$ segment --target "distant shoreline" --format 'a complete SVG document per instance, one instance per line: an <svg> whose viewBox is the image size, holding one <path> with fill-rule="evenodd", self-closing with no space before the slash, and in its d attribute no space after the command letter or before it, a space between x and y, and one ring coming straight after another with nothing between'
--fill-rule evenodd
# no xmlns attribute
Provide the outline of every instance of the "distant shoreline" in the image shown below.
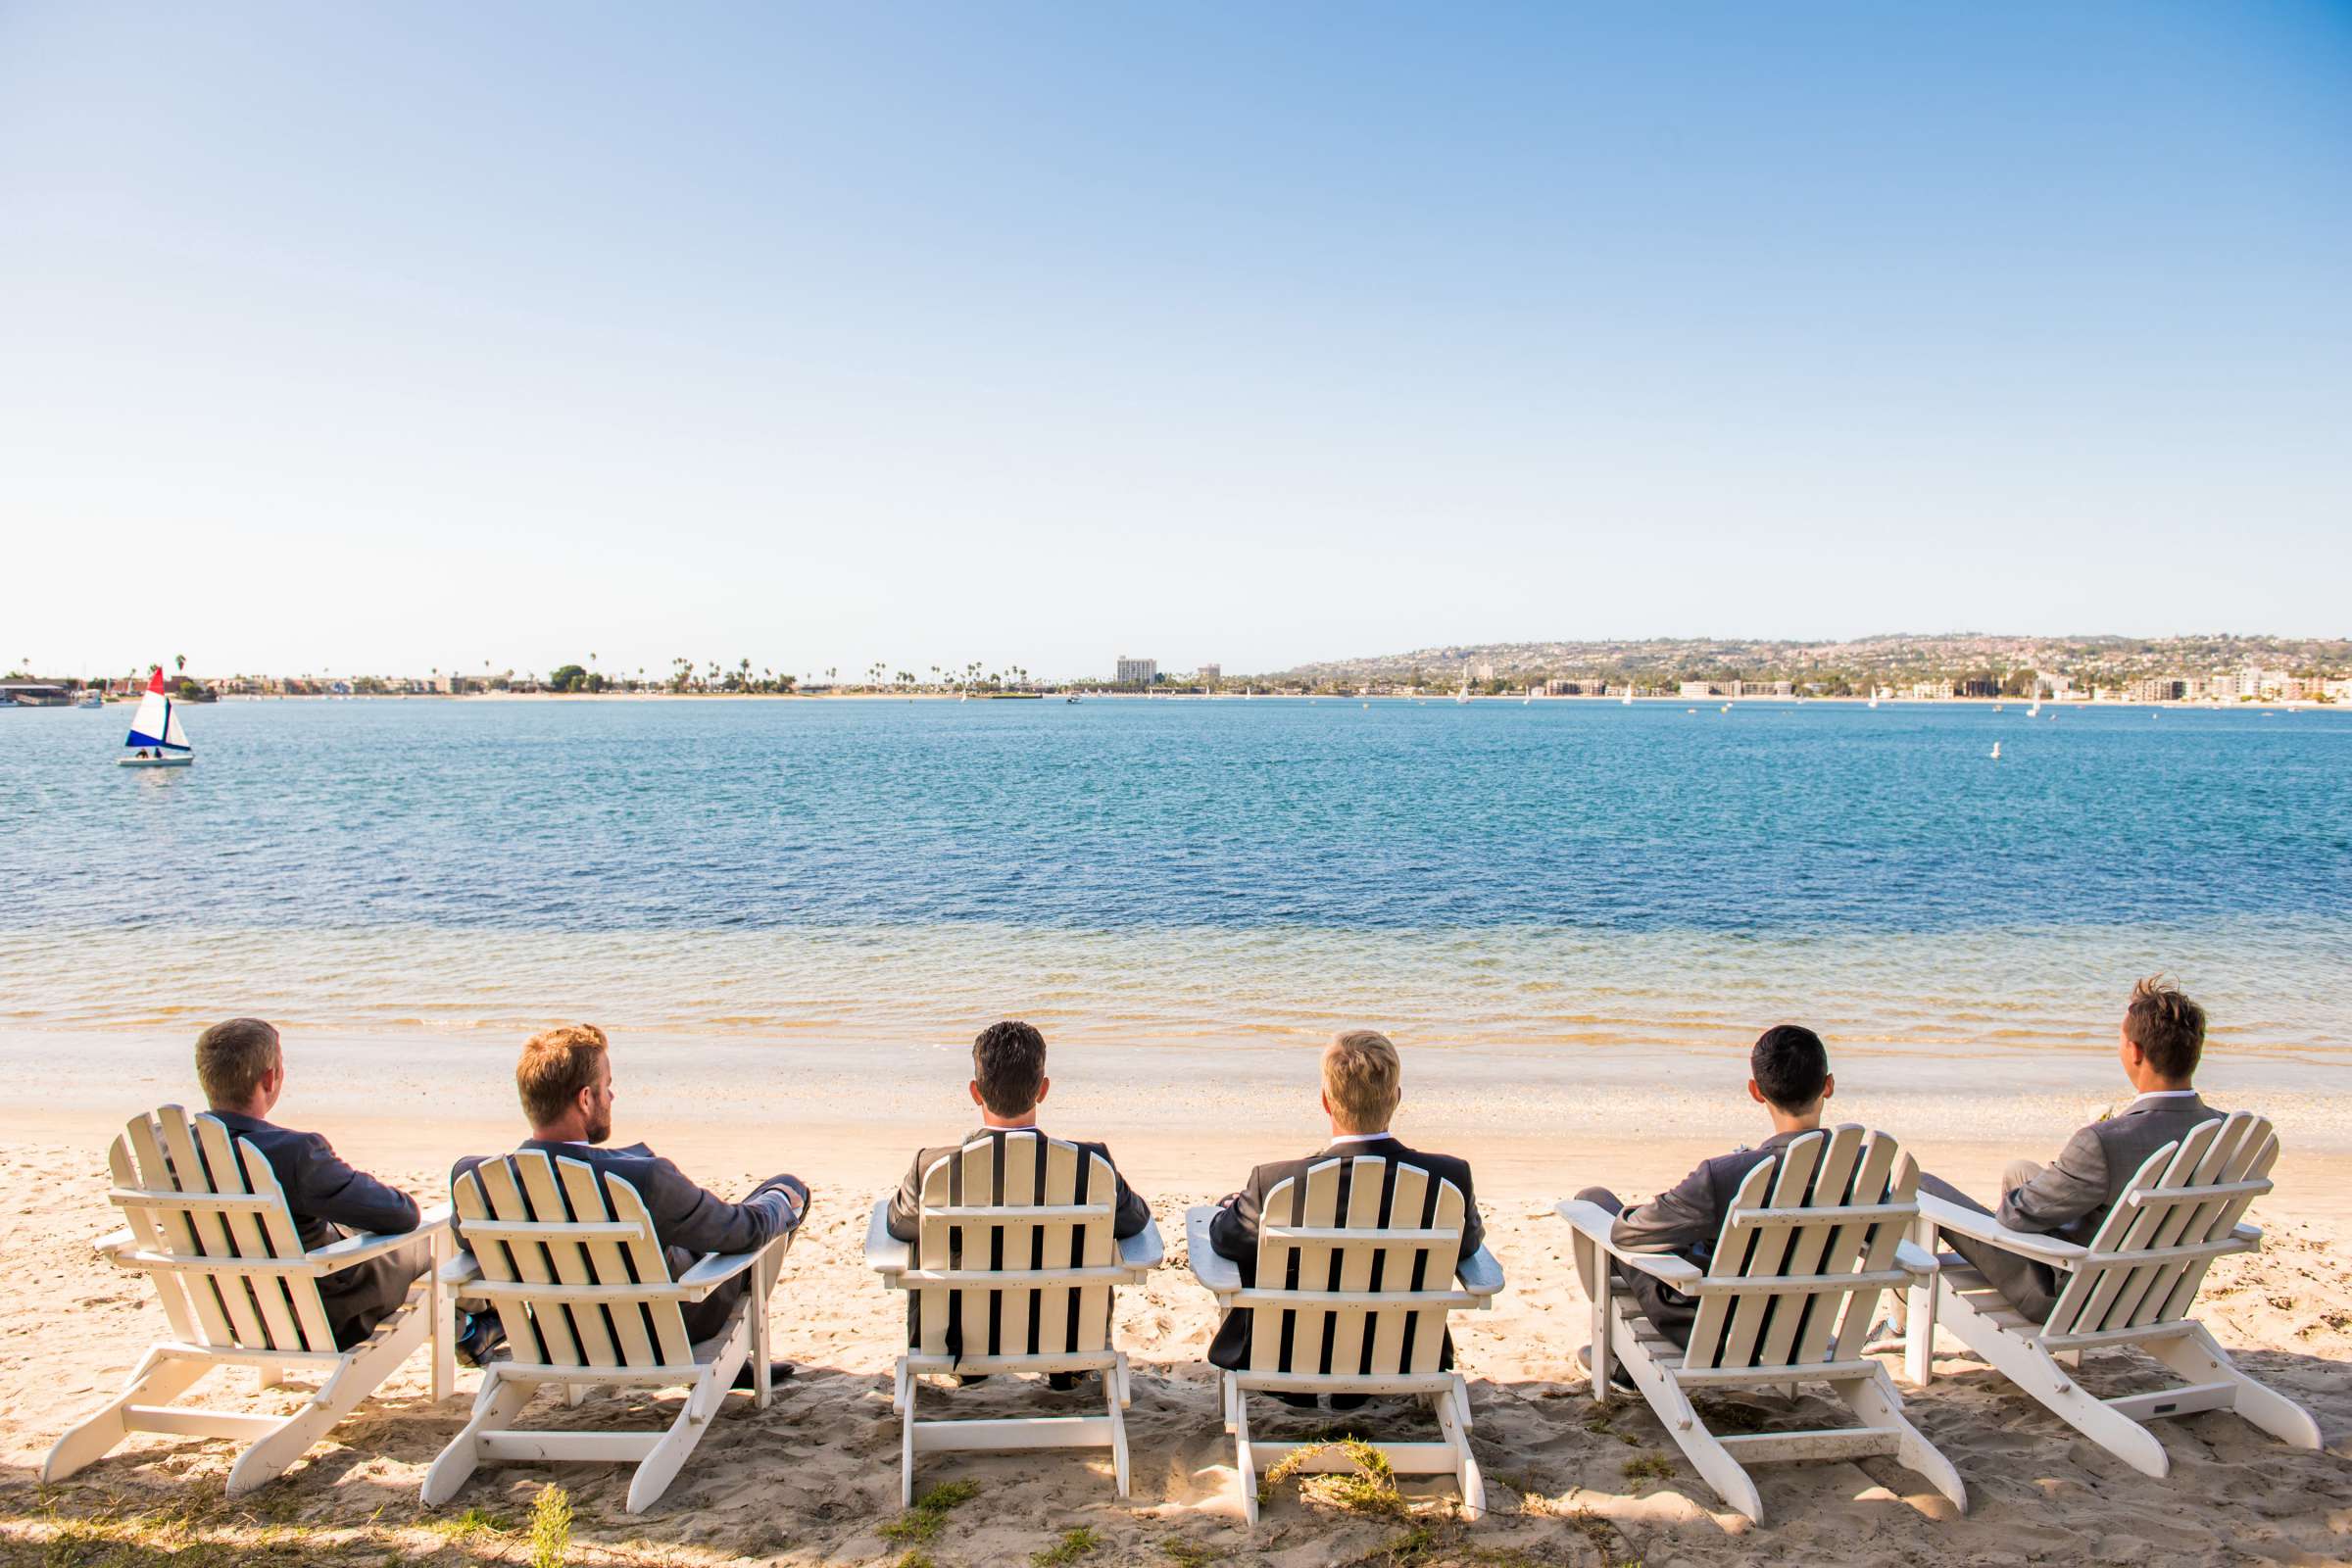
<svg viewBox="0 0 2352 1568"><path fill-rule="evenodd" d="M1462 705L1451 692L1434 690L1427 694L1180 692L1154 693L1081 690L1010 694L974 694L973 702L1076 700L1080 702L1374 702L1433 706L1578 704L1615 706L1873 706L1870 697L1684 696L1636 696L1629 705L1623 695L1528 696L1524 693L1475 694ZM910 703L963 702L962 693L848 691L779 692L542 692L298 694L223 694L220 703L331 702L628 703L731 701ZM2137 709L2208 711L2352 711L2352 706L2309 700L2244 700L2224 704L2198 700L2125 701L2044 698L2038 705L2050 712ZM1998 710L2035 706L2033 698L1879 698L1879 709L1956 708Z"/></svg>

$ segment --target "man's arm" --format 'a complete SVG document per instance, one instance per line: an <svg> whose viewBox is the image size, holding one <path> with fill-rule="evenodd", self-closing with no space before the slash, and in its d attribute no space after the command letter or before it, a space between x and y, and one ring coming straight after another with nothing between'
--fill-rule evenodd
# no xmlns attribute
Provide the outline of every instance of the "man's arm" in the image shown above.
<svg viewBox="0 0 2352 1568"><path fill-rule="evenodd" d="M1260 1169L1253 1169L1242 1189L1225 1200L1212 1219L1209 1233L1212 1250L1217 1255L1243 1264L1247 1270L1254 1269L1259 1234L1262 1188Z"/></svg>
<svg viewBox="0 0 2352 1568"><path fill-rule="evenodd" d="M890 1203L885 1223L889 1233L896 1241L912 1244L919 1239L918 1217L920 1187L924 1172L923 1151L918 1150Z"/></svg>
<svg viewBox="0 0 2352 1568"><path fill-rule="evenodd" d="M1466 1263L1485 1244L1485 1234L1483 1221L1473 1193L1469 1169L1465 1161L1459 1183L1463 1198L1465 1215L1459 1253L1460 1260Z"/></svg>
<svg viewBox="0 0 2352 1568"><path fill-rule="evenodd" d="M287 1195L294 1209L357 1233L399 1234L415 1230L419 1220L419 1208L411 1197L345 1163L321 1135L306 1134L298 1152L295 1190Z"/></svg>
<svg viewBox="0 0 2352 1568"><path fill-rule="evenodd" d="M755 1250L793 1226L798 1216L791 1192L773 1182L764 1184L741 1203L729 1202L688 1179L671 1161L656 1156L640 1191L654 1218L657 1234L662 1245L696 1252L739 1253Z"/></svg>
<svg viewBox="0 0 2352 1568"><path fill-rule="evenodd" d="M1666 1193L1618 1214L1611 1228L1611 1245L1634 1251L1683 1254L1716 1241L1723 1219L1715 1209L1712 1188L1705 1164L1701 1164Z"/></svg>
<svg viewBox="0 0 2352 1568"><path fill-rule="evenodd" d="M2028 1233L2052 1233L2073 1224L2106 1204L2109 1197L2105 1151L2092 1128L2084 1127L2072 1136L2056 1160L2044 1168L2027 1185L2002 1196L1995 1214L2002 1227Z"/></svg>

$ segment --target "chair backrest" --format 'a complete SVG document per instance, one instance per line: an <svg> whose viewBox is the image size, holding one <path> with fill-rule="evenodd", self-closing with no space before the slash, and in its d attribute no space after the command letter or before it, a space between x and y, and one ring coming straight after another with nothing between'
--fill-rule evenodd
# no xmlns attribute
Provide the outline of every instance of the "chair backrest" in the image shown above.
<svg viewBox="0 0 2352 1568"><path fill-rule="evenodd" d="M662 1247L643 1199L629 1182L612 1174L603 1177L586 1161L529 1150L482 1161L453 1182L452 1198L462 1235L487 1281L549 1287L543 1292L499 1293L493 1297L516 1362L546 1366L611 1368L690 1367L695 1359Z"/></svg>
<svg viewBox="0 0 2352 1568"><path fill-rule="evenodd" d="M1376 1156L1341 1157L1312 1163L1301 1177L1279 1181L1267 1192L1262 1206L1252 1304L1250 1368L1254 1371L1374 1377L1440 1370L1446 1313L1461 1301L1453 1287L1467 1209L1459 1187L1419 1167ZM1265 1300L1268 1292L1292 1298Z"/></svg>
<svg viewBox="0 0 2352 1568"><path fill-rule="evenodd" d="M305 1254L280 1184L259 1149L209 1114L191 1115L176 1104L132 1119L110 1148L113 1193L139 1249L175 1261L145 1266L175 1336L184 1343L220 1348L335 1353L336 1348L318 1296L316 1272L301 1267Z"/></svg>
<svg viewBox="0 0 2352 1568"><path fill-rule="evenodd" d="M2240 1111L2194 1126L2181 1140L2151 1152L2095 1232L2082 1262L2069 1280L2041 1332L2047 1335L2087 1334L2152 1326L2184 1317L2215 1256L2246 1248L2229 1239L2254 1198L2272 1190L2269 1174L2280 1147L2271 1123L2261 1115Z"/></svg>
<svg viewBox="0 0 2352 1568"><path fill-rule="evenodd" d="M1112 1286L1121 1278L1113 1230L1117 1187L1112 1165L1101 1155L1034 1131L977 1136L925 1169L919 1197L915 1260L917 1276L948 1275L947 1282L910 1283L919 1303L909 1335L909 1348L923 1354L971 1358L1088 1353L1107 1348Z"/></svg>
<svg viewBox="0 0 2352 1568"><path fill-rule="evenodd" d="M1804 1134L1747 1172L1726 1215L1706 1278L1698 1286L1699 1302L1683 1365L1686 1370L1803 1367L1859 1357L1883 1289L1903 1283L1895 1252L1917 1216L1917 1163L1887 1135L1850 1124Z"/></svg>

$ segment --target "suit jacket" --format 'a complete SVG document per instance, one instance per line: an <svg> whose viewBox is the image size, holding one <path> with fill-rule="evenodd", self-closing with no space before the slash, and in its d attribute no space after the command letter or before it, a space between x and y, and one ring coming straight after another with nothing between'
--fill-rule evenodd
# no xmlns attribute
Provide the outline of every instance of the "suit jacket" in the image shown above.
<svg viewBox="0 0 2352 1568"><path fill-rule="evenodd" d="M647 1206L673 1281L705 1252L737 1253L756 1250L800 1223L793 1200L806 1190L792 1178L779 1176L762 1183L741 1203L726 1201L685 1176L674 1164L640 1144L618 1149L531 1139L518 1149L585 1162L602 1177L612 1173L630 1183ZM721 1329L737 1298L748 1288L748 1274L739 1274L702 1301L682 1305L688 1336L701 1341ZM452 1167L453 1187L458 1177L496 1156L465 1156ZM468 1250L461 1222L457 1228L457 1245Z"/></svg>
<svg viewBox="0 0 2352 1568"><path fill-rule="evenodd" d="M890 1203L886 1223L890 1234L898 1241L911 1243L918 1239L917 1215L924 1173L940 1159L958 1153L964 1145L984 1136L994 1140L997 1162L1002 1169L1004 1140L1008 1132L1016 1130L982 1127L969 1134L957 1145L923 1148L917 1152ZM1070 1140L1083 1152L1100 1155L1111 1164L1115 1189L1114 1237L1121 1240L1140 1234L1151 1222L1150 1208L1117 1171L1104 1143ZM1087 1191L1092 1162L1082 1159L1079 1164L1076 1202L1098 1201L1099 1196ZM1042 1199L1045 1169L1041 1161L1038 1167L1038 1187L1033 1196ZM960 1191L960 1173L956 1176L955 1189Z"/></svg>
<svg viewBox="0 0 2352 1568"><path fill-rule="evenodd" d="M1210 1226L1210 1245L1217 1254L1238 1263L1245 1287L1254 1286L1260 1223L1266 1195L1284 1180L1302 1182L1308 1167L1326 1160L1377 1157L1425 1169L1432 1178L1452 1182L1463 1195L1465 1214L1459 1256L1465 1261L1484 1246L1484 1226L1476 1204L1469 1164L1458 1157L1416 1151L1390 1136L1372 1140L1335 1144L1313 1155L1260 1165L1251 1171L1242 1190L1224 1200ZM1212 1364L1236 1370L1247 1368L1251 1340L1251 1310L1245 1307L1232 1310L1220 1325L1208 1354ZM1342 1214L1348 1206L1350 1167L1343 1163L1339 1200ZM1452 1364L1449 1339L1442 1357L1446 1366ZM1434 1204L1437 1188L1433 1179L1429 1201ZM1283 1223L1289 1216L1277 1216L1275 1223ZM1429 1289L1438 1282L1422 1282Z"/></svg>
<svg viewBox="0 0 2352 1568"><path fill-rule="evenodd" d="M254 1143L275 1174L293 1215L297 1238L306 1250L315 1250L355 1234L400 1234L415 1230L419 1220L418 1204L407 1195L343 1162L322 1135L296 1131L235 1112L210 1111L233 1137ZM429 1250L421 1244L335 1272L318 1282L321 1304L340 1348L356 1344L400 1303L410 1284L429 1261Z"/></svg>
<svg viewBox="0 0 2352 1568"><path fill-rule="evenodd" d="M2200 1123L2223 1116L2192 1092L2177 1096L2140 1097L2116 1115L2077 1130L2055 1160L2025 1186L2004 1194L1995 1212L2000 1225L2013 1230L2053 1235L2086 1246L2142 1162L2162 1146L2180 1140Z"/></svg>
<svg viewBox="0 0 2352 1568"><path fill-rule="evenodd" d="M1703 1269L1710 1265L1726 1214L1743 1180L1760 1163L1778 1160L1781 1151L1805 1132L1776 1133L1759 1146L1704 1160L1669 1191L1618 1214L1611 1228L1611 1243L1628 1250L1673 1254ZM1621 1263L1617 1266L1654 1326L1684 1344L1696 1313L1697 1299Z"/></svg>

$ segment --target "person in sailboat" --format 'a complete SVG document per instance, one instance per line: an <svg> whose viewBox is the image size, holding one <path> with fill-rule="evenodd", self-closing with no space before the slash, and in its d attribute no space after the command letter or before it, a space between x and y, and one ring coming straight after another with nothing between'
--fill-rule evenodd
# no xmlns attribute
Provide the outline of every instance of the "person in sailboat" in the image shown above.
<svg viewBox="0 0 2352 1568"><path fill-rule="evenodd" d="M197 1038L196 1068L211 1113L232 1136L252 1143L269 1162L284 1193L304 1250L316 1250L352 1234L399 1234L416 1230L420 1208L410 1196L344 1162L322 1135L284 1128L268 1119L286 1086L287 1072L279 1032L264 1019L240 1017L212 1025ZM318 1282L318 1293L337 1348L349 1348L362 1341L404 1300L413 1282L431 1266L430 1243L420 1239L396 1250L328 1275Z"/></svg>

